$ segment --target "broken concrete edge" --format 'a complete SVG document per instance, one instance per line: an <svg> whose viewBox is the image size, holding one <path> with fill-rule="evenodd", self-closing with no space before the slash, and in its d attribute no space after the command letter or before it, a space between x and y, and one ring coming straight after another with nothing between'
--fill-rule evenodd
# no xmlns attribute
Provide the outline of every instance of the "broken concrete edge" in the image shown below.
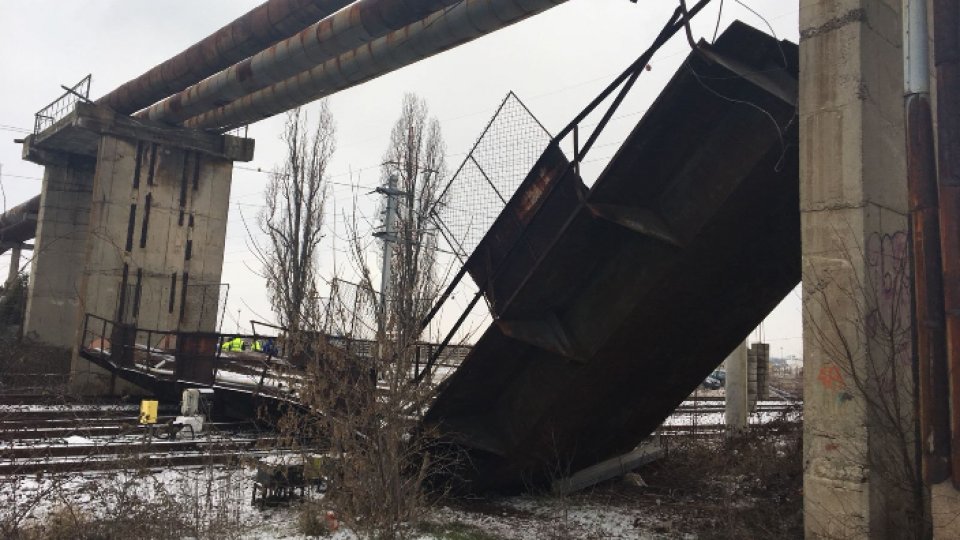
<svg viewBox="0 0 960 540"><path fill-rule="evenodd" d="M644 465L662 458L666 453L659 437L654 437L646 440L633 450L627 453L601 462L583 469L566 478L561 479L551 482L551 492L556 495L566 495L626 474Z"/></svg>
<svg viewBox="0 0 960 540"><path fill-rule="evenodd" d="M168 125L158 122L134 118L118 114L106 107L85 103L78 103L72 112L41 133L27 136L23 141L22 158L42 165L53 164L64 165L71 155L95 158L100 137L104 135L111 135L122 139L139 140L199 152L203 154L236 162L249 162L253 159L256 142L252 139L212 133L201 130Z"/></svg>

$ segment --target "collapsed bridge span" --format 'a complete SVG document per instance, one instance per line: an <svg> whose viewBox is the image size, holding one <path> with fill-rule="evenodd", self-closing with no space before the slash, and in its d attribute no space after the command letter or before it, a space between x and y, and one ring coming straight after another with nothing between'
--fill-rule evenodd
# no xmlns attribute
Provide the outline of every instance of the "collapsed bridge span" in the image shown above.
<svg viewBox="0 0 960 540"><path fill-rule="evenodd" d="M472 469L466 473L474 489L523 487L564 471L576 470L629 451L650 434L800 281L801 253L796 122L797 48L737 22L712 45L702 44L692 53L591 188L585 187L554 142L546 151L466 263L466 269L484 293L495 320L441 390L424 421L468 452Z"/></svg>

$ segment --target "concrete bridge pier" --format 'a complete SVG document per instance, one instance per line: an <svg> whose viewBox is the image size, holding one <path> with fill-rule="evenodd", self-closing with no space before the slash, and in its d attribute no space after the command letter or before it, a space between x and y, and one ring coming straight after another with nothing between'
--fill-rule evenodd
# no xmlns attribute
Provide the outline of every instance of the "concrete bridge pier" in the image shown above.
<svg viewBox="0 0 960 540"><path fill-rule="evenodd" d="M725 418L726 432L728 436L734 436L742 433L747 428L749 411L748 406L748 350L746 340L725 358Z"/></svg>
<svg viewBox="0 0 960 540"><path fill-rule="evenodd" d="M106 108L80 102L75 111L39 135L29 137L24 145L24 158L46 166L38 220L37 237L23 335L40 342L73 350L71 384L77 392L100 393L116 391L109 373L77 356L78 345L106 337L111 335L113 322L159 331L215 331L233 162L253 159L253 140L169 127L116 114ZM170 346L157 335L152 346Z"/></svg>
<svg viewBox="0 0 960 540"><path fill-rule="evenodd" d="M79 293L91 202L93 178L96 163L95 158L31 149L31 161L43 164L45 168L42 185L40 209L38 216L34 258L31 264L31 275L24 319L24 336L42 343L67 349L72 348L80 318L81 304Z"/></svg>
<svg viewBox="0 0 960 540"><path fill-rule="evenodd" d="M804 323L804 509L806 538L909 538L922 536L924 513L924 489L918 472L914 382L911 363L911 289L908 240L908 203L905 160L900 0L800 0L800 105L799 109Z"/></svg>

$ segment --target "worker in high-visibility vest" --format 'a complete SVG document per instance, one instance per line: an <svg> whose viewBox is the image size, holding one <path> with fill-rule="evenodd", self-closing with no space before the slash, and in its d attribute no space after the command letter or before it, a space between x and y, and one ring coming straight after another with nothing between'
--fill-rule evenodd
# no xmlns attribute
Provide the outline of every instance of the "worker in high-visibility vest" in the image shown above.
<svg viewBox="0 0 960 540"><path fill-rule="evenodd" d="M243 350L244 342L241 337L238 336L230 340L226 341L222 344L222 350L234 352L238 352Z"/></svg>
<svg viewBox="0 0 960 540"><path fill-rule="evenodd" d="M270 355L276 354L276 349L273 338L266 338L254 340L252 347L252 351L259 352Z"/></svg>

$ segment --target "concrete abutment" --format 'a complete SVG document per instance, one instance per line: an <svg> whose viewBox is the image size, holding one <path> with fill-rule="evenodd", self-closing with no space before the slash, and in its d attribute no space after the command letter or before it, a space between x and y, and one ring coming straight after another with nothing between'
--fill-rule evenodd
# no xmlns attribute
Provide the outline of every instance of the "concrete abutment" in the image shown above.
<svg viewBox="0 0 960 540"><path fill-rule="evenodd" d="M221 293L221 277L233 162L252 160L253 141L137 121L94 105L78 104L77 109L50 129L25 141L24 157L46 167L24 334L40 343L72 349L71 384L76 391L86 393L111 393L120 390L116 378L78 355L78 346L110 342L114 323L161 332L215 331ZM137 342L156 341L152 346L170 346L168 335L137 336Z"/></svg>

